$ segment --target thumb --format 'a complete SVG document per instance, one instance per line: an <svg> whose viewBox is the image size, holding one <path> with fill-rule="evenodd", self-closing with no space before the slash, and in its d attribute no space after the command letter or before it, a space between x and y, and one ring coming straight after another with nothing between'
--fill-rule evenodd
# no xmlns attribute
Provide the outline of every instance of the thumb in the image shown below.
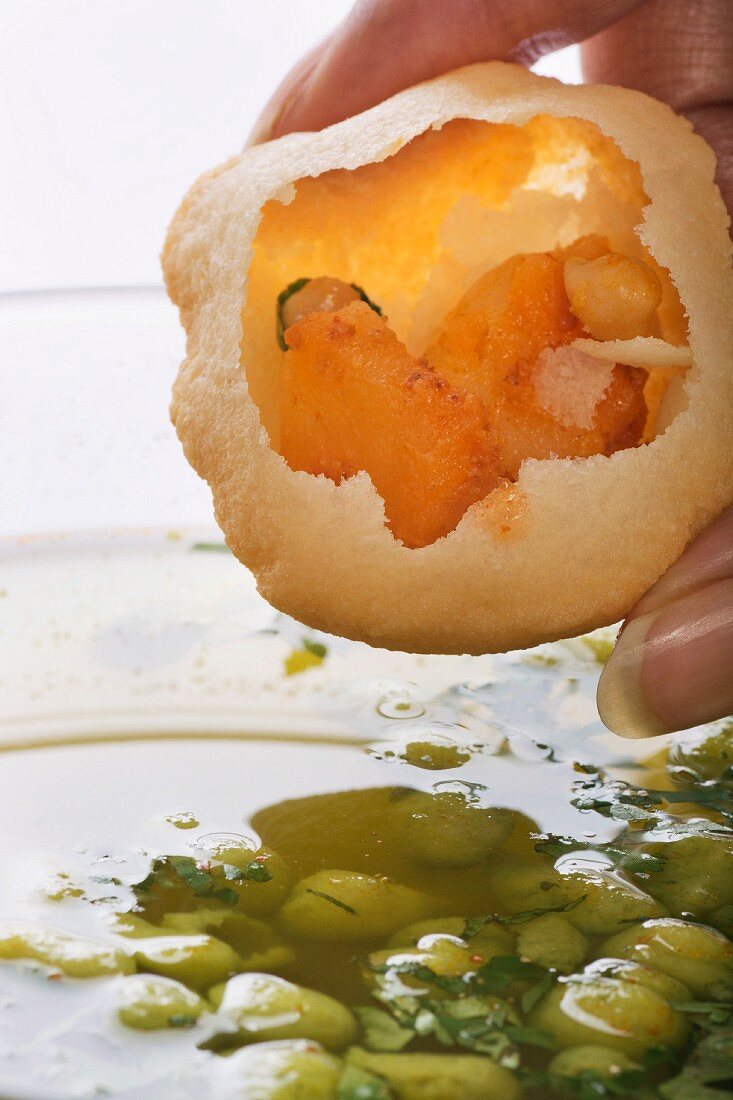
<svg viewBox="0 0 733 1100"><path fill-rule="evenodd" d="M598 707L602 720L613 731L625 737L643 737L692 727L733 713L733 505L697 539L639 603L629 616L598 684Z"/></svg>

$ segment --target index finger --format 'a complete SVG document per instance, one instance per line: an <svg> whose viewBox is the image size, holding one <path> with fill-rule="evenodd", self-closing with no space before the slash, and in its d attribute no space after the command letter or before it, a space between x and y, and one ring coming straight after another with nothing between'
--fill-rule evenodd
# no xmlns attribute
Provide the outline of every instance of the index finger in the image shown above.
<svg viewBox="0 0 733 1100"><path fill-rule="evenodd" d="M297 130L317 130L366 109L409 86L470 63L489 60L515 60L530 64L542 55L595 34L639 6L642 0L601 0L591 5L585 0L360 0L330 38L310 56L304 70L293 79L292 73L275 94L256 127L252 140L264 140Z"/></svg>

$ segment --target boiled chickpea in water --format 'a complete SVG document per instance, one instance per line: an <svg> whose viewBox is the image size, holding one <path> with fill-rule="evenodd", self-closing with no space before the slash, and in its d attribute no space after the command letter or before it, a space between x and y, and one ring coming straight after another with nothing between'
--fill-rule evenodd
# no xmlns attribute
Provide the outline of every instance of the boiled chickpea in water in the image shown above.
<svg viewBox="0 0 733 1100"><path fill-rule="evenodd" d="M440 908L435 899L421 891L389 881L385 878L341 870L323 870L301 880L296 886L278 915L278 924L288 934L308 939L343 942L376 939L389 935L402 925L434 915Z"/></svg>
<svg viewBox="0 0 733 1100"><path fill-rule="evenodd" d="M673 918L646 921L640 926L633 927L612 937L603 943L601 949L607 955L637 961L671 976L689 987L696 996L706 998L715 987L726 987L733 990L733 945L723 934L712 928Z"/></svg>
<svg viewBox="0 0 733 1100"><path fill-rule="evenodd" d="M215 986L208 995L217 1009L217 1017L235 1028L238 1035L250 1043L280 1039L307 1039L315 1041L331 1051L340 1051L355 1040L357 1028L354 1016L346 1007L332 997L265 973L250 973L234 976L223 986Z"/></svg>

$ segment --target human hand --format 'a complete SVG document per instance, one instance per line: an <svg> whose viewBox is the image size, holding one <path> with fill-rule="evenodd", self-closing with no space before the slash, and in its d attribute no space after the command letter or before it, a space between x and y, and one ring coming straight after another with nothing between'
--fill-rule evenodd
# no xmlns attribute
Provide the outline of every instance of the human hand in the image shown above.
<svg viewBox="0 0 733 1100"><path fill-rule="evenodd" d="M718 156L718 183L729 210L733 212L733 11L729 0L508 0L360 0L343 23L292 71L263 112L251 140L260 141L298 130L317 130L367 108L408 86L466 64L488 60L513 60L528 64L561 47L580 41L584 76L591 82L616 83L652 94L687 115ZM641 600L628 617L598 686L598 707L608 728L624 736L639 737L683 729L733 712L733 506L701 535Z"/></svg>

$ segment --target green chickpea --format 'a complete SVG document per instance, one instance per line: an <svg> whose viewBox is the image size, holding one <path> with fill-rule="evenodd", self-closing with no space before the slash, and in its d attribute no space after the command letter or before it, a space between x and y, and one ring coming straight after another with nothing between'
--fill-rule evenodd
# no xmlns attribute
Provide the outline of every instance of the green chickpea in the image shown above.
<svg viewBox="0 0 733 1100"><path fill-rule="evenodd" d="M499 903L507 912L514 913L557 906L578 900L582 895L581 885L572 878L562 876L555 870L552 862L542 857L527 860L497 853L491 859L489 866L491 874L491 885Z"/></svg>
<svg viewBox="0 0 733 1100"><path fill-rule="evenodd" d="M584 898L577 906L567 912L567 920L580 931L592 935L608 934L626 928L630 921L666 915L667 909L654 898L642 890L626 875L607 864L580 856L568 855L557 861L556 870L571 884L575 896Z"/></svg>
<svg viewBox="0 0 733 1100"><path fill-rule="evenodd" d="M314 940L345 942L379 939L389 935L402 925L434 915L436 911L436 900L419 891L381 878L355 872L336 870L322 870L299 882L278 915L279 924L287 934Z"/></svg>
<svg viewBox="0 0 733 1100"><path fill-rule="evenodd" d="M671 911L693 914L697 917L705 917L720 907L733 903L733 838L711 834L691 836L669 842L662 842L647 846L646 851L664 858L663 868L654 874L654 893Z"/></svg>
<svg viewBox="0 0 733 1100"><path fill-rule="evenodd" d="M341 1067L340 1061L322 1049L317 1043L307 1040L289 1040L258 1043L241 1049L227 1058L216 1058L212 1064L211 1071L214 1087L213 1095L245 1097L249 1100L336 1100Z"/></svg>
<svg viewBox="0 0 733 1100"><path fill-rule="evenodd" d="M213 1003L218 1004L217 1016L232 1025L245 1040L255 1042L280 1039L309 1039L336 1053L354 1041L357 1031L356 1021L351 1012L337 1000L319 992L304 988L278 977L262 973L239 974L226 983L211 990L209 995Z"/></svg>
<svg viewBox="0 0 733 1100"><path fill-rule="evenodd" d="M733 985L733 945L723 934L712 928L671 917L646 921L640 926L631 928L610 938L602 946L603 954L639 962L664 973L687 985L697 997L709 997L712 987Z"/></svg>
<svg viewBox="0 0 733 1100"><path fill-rule="evenodd" d="M123 979L118 988L117 994L119 1019L126 1026L142 1030L154 1030L171 1027L179 1027L194 1023L204 1010L204 1004L200 997L181 983L164 977L137 974Z"/></svg>
<svg viewBox="0 0 733 1100"><path fill-rule="evenodd" d="M256 916L270 915L280 907L289 893L292 883L292 875L286 863L277 853L268 848L259 846L250 838L239 834L221 833L209 833L197 839L195 846L198 857L207 859L215 870L219 865L227 875L224 884L238 895L237 909L249 915ZM231 868L241 872L244 877L238 878L232 875Z"/></svg>
<svg viewBox="0 0 733 1100"><path fill-rule="evenodd" d="M640 1069L640 1066L620 1051L605 1046L584 1045L569 1048L558 1053L549 1064L550 1072L565 1077L574 1077L588 1071L612 1078L623 1071Z"/></svg>
<svg viewBox="0 0 733 1100"><path fill-rule="evenodd" d="M353 1047L347 1054L347 1062L385 1078L394 1088L400 1100L518 1100L521 1093L520 1085L512 1073L485 1057L469 1055L406 1053L375 1054Z"/></svg>
<svg viewBox="0 0 733 1100"><path fill-rule="evenodd" d="M612 977L628 982L636 983L652 990L670 1002L686 1002L692 999L691 991L686 985L665 973L638 962L611 958L600 958L587 965L582 972L586 975Z"/></svg>
<svg viewBox="0 0 733 1100"><path fill-rule="evenodd" d="M197 989L203 989L227 978L241 968L241 960L232 947L214 937L204 934L187 936L158 936L145 941L138 941L135 950L135 956L141 969L175 979Z"/></svg>
<svg viewBox="0 0 733 1100"><path fill-rule="evenodd" d="M588 941L581 931L575 928L563 914L547 913L517 926L517 954L547 968L555 968L561 973L567 974L580 967L588 954L589 946Z"/></svg>
<svg viewBox="0 0 733 1100"><path fill-rule="evenodd" d="M399 836L411 858L436 867L470 867L483 860L503 843L512 831L514 820L511 812L503 809L489 809L472 805L462 793L452 791L429 794L419 791L410 791L406 796L395 803L391 814L395 835Z"/></svg>
<svg viewBox="0 0 733 1100"><path fill-rule="evenodd" d="M277 972L291 964L295 956L294 951L284 943L274 930L265 922L235 911L202 909L183 913L168 913L163 916L161 923L163 930L177 934L209 933L228 944L236 951L240 959L238 969L242 971L256 971Z"/></svg>
<svg viewBox="0 0 733 1100"><path fill-rule="evenodd" d="M685 1041L689 1026L685 1018L675 1011L663 997L642 985L612 978L579 976L558 985L547 994L531 1013L530 1020L533 1025L548 1030L562 1047L601 1044L622 1052L633 1058L642 1056L646 1049L658 1045L679 1046Z"/></svg>
<svg viewBox="0 0 733 1100"><path fill-rule="evenodd" d="M397 969L407 963L425 966L441 977L456 977L475 970L480 963L475 962L476 954L473 946L458 938L442 934L424 935L414 948L405 950L386 949L370 953L368 961L369 965L363 973L369 987L378 987L383 990L395 989L395 995L406 986L424 991L432 990L431 984L419 981L410 975L399 973ZM396 968L394 972L378 973L384 966Z"/></svg>
<svg viewBox="0 0 733 1100"><path fill-rule="evenodd" d="M135 962L130 954L106 943L74 935L60 930L14 921L0 922L0 959L11 960L29 959L58 970L67 976L75 978L88 978L120 974L129 974L135 971Z"/></svg>
<svg viewBox="0 0 733 1100"><path fill-rule="evenodd" d="M422 937L429 935L445 935L460 939L466 926L466 919L461 917L447 917L413 923L395 933L388 941L387 947L396 949L414 947ZM471 954L481 954L486 959L499 955L513 954L515 950L514 935L500 924L487 924L475 935L470 938Z"/></svg>

